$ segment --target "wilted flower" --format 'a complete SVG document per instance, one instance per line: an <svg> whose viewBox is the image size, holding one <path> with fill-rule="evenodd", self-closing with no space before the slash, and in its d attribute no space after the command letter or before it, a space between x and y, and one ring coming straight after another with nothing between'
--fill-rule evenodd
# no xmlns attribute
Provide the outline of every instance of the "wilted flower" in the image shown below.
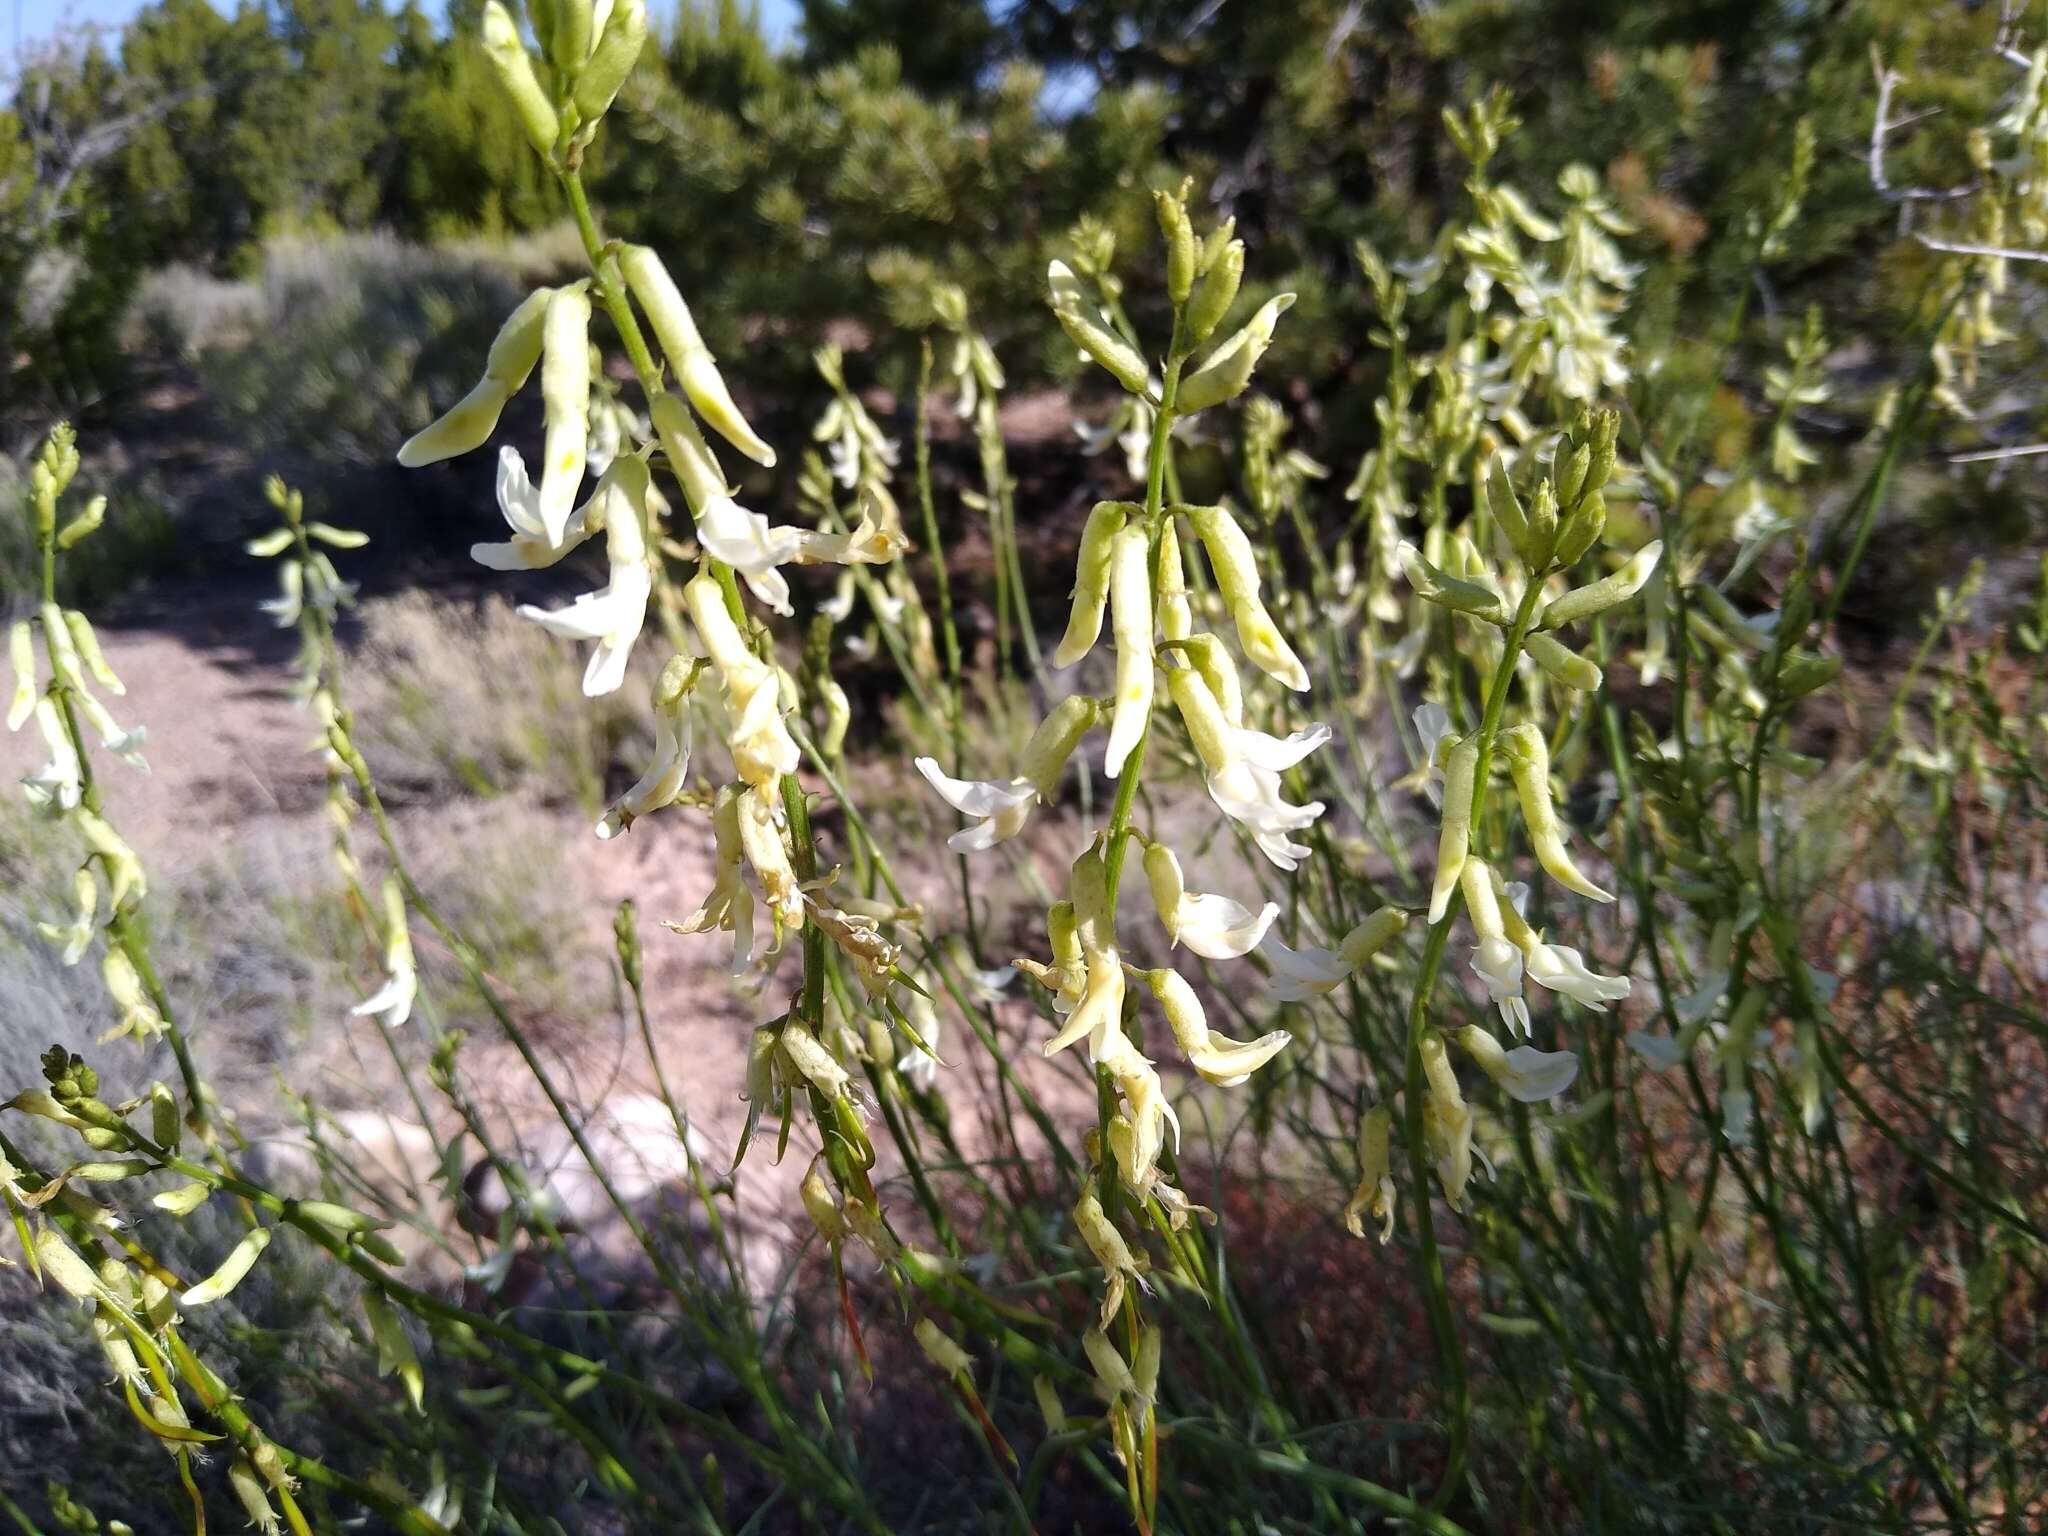
<svg viewBox="0 0 2048 1536"><path fill-rule="evenodd" d="M1383 1244L1392 1237L1395 1215L1396 1189L1391 1175L1390 1152L1391 1113L1383 1106L1375 1105L1362 1117L1357 1142L1360 1179L1342 1215L1346 1226L1353 1236L1364 1237L1363 1216L1369 1213L1381 1223L1380 1240Z"/></svg>
<svg viewBox="0 0 2048 1536"><path fill-rule="evenodd" d="M379 990L350 1010L353 1016L376 1016L386 1027L396 1027L408 1021L417 993L417 970L409 932L404 888L395 876L386 876L382 890L385 925L385 954L386 980Z"/></svg>
<svg viewBox="0 0 2048 1536"><path fill-rule="evenodd" d="M673 804L681 796L687 777L691 753L691 727L687 698L697 672L697 664L679 655L667 662L653 689L655 748L652 762L639 780L608 807L595 830L598 837L608 839L629 829L636 819Z"/></svg>

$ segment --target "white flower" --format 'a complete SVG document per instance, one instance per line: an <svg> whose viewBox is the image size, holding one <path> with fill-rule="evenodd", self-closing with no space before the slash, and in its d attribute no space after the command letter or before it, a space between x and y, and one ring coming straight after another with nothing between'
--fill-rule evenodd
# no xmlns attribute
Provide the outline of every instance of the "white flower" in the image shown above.
<svg viewBox="0 0 2048 1536"><path fill-rule="evenodd" d="M1505 1051L1486 1029L1471 1025L1458 1033L1458 1040L1492 1081L1519 1102L1535 1103L1554 1098L1565 1091L1577 1077L1578 1058L1570 1052L1545 1052L1526 1045Z"/></svg>
<svg viewBox="0 0 2048 1536"><path fill-rule="evenodd" d="M508 541L497 543L480 542L471 546L471 559L490 569L500 571L539 569L552 566L596 531L589 515L605 493L603 482L593 497L569 516L560 543L551 543L541 510L538 490L531 481L519 450L508 445L501 447L496 480L496 494L500 510L513 535Z"/></svg>
<svg viewBox="0 0 2048 1536"><path fill-rule="evenodd" d="M37 699L32 712L51 754L50 760L22 781L25 794L35 809L48 813L73 811L79 806L82 795L81 765L75 748L49 696L45 694Z"/></svg>
<svg viewBox="0 0 2048 1536"><path fill-rule="evenodd" d="M1261 947L1271 966L1267 989L1269 997L1278 1002L1298 1002L1332 991L1352 974L1353 968L1331 949L1310 946L1296 951L1274 936L1268 933Z"/></svg>
<svg viewBox="0 0 2048 1536"><path fill-rule="evenodd" d="M415 959L409 933L403 889L395 878L387 877L383 887L386 927L385 961L387 976L382 988L350 1010L353 1016L375 1016L387 1027L397 1027L408 1021L417 993L417 975Z"/></svg>
<svg viewBox="0 0 2048 1536"><path fill-rule="evenodd" d="M1021 777L1003 781L966 781L947 776L932 757L917 757L915 767L955 810L972 819L972 824L953 833L946 841L949 848L962 853L983 851L1018 834L1026 822L1039 793L1030 779Z"/></svg>
<svg viewBox="0 0 2048 1536"><path fill-rule="evenodd" d="M1532 981L1568 996L1596 1012L1605 1012L1608 1003L1627 998L1631 992L1631 980L1625 976L1609 976L1594 972L1586 965L1580 952L1572 947L1547 944L1539 941L1525 951L1527 974Z"/></svg>
<svg viewBox="0 0 2048 1536"><path fill-rule="evenodd" d="M1239 958L1258 947L1281 910L1277 903L1266 902L1257 913L1225 895L1187 892L1177 858L1169 847L1155 842L1147 846L1144 862L1156 909L1173 945L1183 945L1199 956L1217 960Z"/></svg>
<svg viewBox="0 0 2048 1536"><path fill-rule="evenodd" d="M758 600L783 617L793 613L786 581L777 568L796 559L802 531L792 526L772 526L765 515L746 510L728 496L712 500L695 512L698 543L707 555L734 568Z"/></svg>
<svg viewBox="0 0 2048 1536"><path fill-rule="evenodd" d="M717 930L731 931L734 937L729 971L737 977L750 969L754 958L754 898L744 879L744 856L740 820L740 792L730 787L719 795L713 814L716 860L713 889L698 909L683 921L665 920L664 925L677 933L692 934Z"/></svg>
<svg viewBox="0 0 2048 1536"><path fill-rule="evenodd" d="M563 638L596 641L581 687L587 697L613 692L622 684L633 647L641 632L652 587L642 520L647 477L646 463L636 457L617 460L594 501L602 499L610 578L606 587L579 597L563 609L545 610L533 605L521 605L516 612Z"/></svg>
<svg viewBox="0 0 2048 1536"><path fill-rule="evenodd" d="M1489 1000L1497 1006L1505 1023L1512 1029L1528 1035L1530 1028L1529 1017L1521 986L1523 955L1503 937L1484 938L1473 950L1471 967L1487 988Z"/></svg>

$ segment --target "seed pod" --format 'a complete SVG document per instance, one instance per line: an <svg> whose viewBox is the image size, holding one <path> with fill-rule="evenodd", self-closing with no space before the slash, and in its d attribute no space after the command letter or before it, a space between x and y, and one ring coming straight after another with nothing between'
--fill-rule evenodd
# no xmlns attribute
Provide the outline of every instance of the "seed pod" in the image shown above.
<svg viewBox="0 0 2048 1536"><path fill-rule="evenodd" d="M541 357L545 313L554 290L542 287L527 297L505 320L490 347L482 380L448 412L408 440L397 453L402 467L415 468L467 453L482 445L494 431L505 404L524 384ZM288 534L278 551L290 540Z"/></svg>
<svg viewBox="0 0 2048 1536"><path fill-rule="evenodd" d="M587 283L578 283L556 290L547 303L543 332L542 391L546 414L544 465L538 495L538 508L550 546L560 547L585 473L591 376L588 331L591 311Z"/></svg>
<svg viewBox="0 0 2048 1536"><path fill-rule="evenodd" d="M1173 193L1161 190L1154 193L1157 217L1167 250L1167 287L1170 300L1175 306L1183 305L1188 300L1195 276L1197 250L1192 228L1183 198Z"/></svg>
<svg viewBox="0 0 2048 1536"><path fill-rule="evenodd" d="M1488 464L1481 490L1486 508L1511 545L1522 558L1533 566L1537 563L1529 553L1529 527L1520 501L1509 478L1504 460L1497 453Z"/></svg>
<svg viewBox="0 0 2048 1536"><path fill-rule="evenodd" d="M1584 692L1596 691L1602 686L1603 676L1598 665L1582 655L1572 651L1547 633L1533 632L1525 637L1525 650L1547 674L1567 687Z"/></svg>
<svg viewBox="0 0 2048 1536"><path fill-rule="evenodd" d="M589 125L605 116L644 48L648 30L645 0L616 0L600 37L574 86L573 100L582 121Z"/></svg>
<svg viewBox="0 0 2048 1536"><path fill-rule="evenodd" d="M1150 371L1145 361L1133 346L1119 335L1099 309L1086 295L1080 281L1063 262L1055 260L1048 267L1049 298L1056 317L1078 348L1117 378L1129 393L1143 398L1150 393Z"/></svg>
<svg viewBox="0 0 2048 1536"><path fill-rule="evenodd" d="M1662 541L1653 541L1635 555L1618 570L1608 576L1567 592L1546 604L1537 625L1539 629L1549 630L1602 613L1633 597L1648 581L1662 553Z"/></svg>
<svg viewBox="0 0 2048 1536"><path fill-rule="evenodd" d="M1268 300L1241 329L1219 346L1198 371L1182 380L1174 404L1179 414L1192 414L1230 400L1247 388L1257 363L1271 343L1278 317L1295 303L1294 293L1281 293Z"/></svg>
<svg viewBox="0 0 2048 1536"><path fill-rule="evenodd" d="M1432 925L1443 918L1452 892L1456 890L1469 848L1470 819L1477 764L1477 742L1470 739L1449 739L1438 748L1444 755L1445 782L1437 861L1428 916Z"/></svg>
<svg viewBox="0 0 2048 1536"><path fill-rule="evenodd" d="M223 1299L232 1292L247 1275L270 1242L272 1228L257 1227L251 1230L237 1245L213 1274L184 1292L180 1299L182 1306L191 1307L208 1304Z"/></svg>
<svg viewBox="0 0 2048 1536"><path fill-rule="evenodd" d="M741 452L764 466L773 466L777 458L772 448L753 431L731 397L714 358L703 341L687 305L658 255L647 246L629 245L621 249L618 259L621 272L648 319L683 391L696 411Z"/></svg>
<svg viewBox="0 0 2048 1536"><path fill-rule="evenodd" d="M1801 697L1824 686L1840 674L1843 664L1840 655L1828 656L1799 652L1789 658L1778 674L1778 692L1786 699Z"/></svg>
<svg viewBox="0 0 2048 1536"><path fill-rule="evenodd" d="M1185 322L1190 339L1195 345L1206 341L1227 314L1235 300L1241 284L1244 268L1244 247L1242 241L1228 240L1206 264L1200 283L1192 293Z"/></svg>
<svg viewBox="0 0 2048 1536"><path fill-rule="evenodd" d="M1128 517L1142 510L1133 503L1107 501L1097 503L1090 513L1083 530L1079 546L1073 601L1067 630L1051 661L1055 668L1071 667L1088 655L1099 635L1109 591L1111 556L1115 539Z"/></svg>
<svg viewBox="0 0 2048 1536"><path fill-rule="evenodd" d="M484 52L512 104L534 149L551 162L561 123L538 79L516 24L500 0L487 0L482 17L482 43Z"/></svg>
<svg viewBox="0 0 2048 1536"><path fill-rule="evenodd" d="M1116 651L1116 687L1105 766L1107 778L1118 778L1130 753L1141 743L1149 724L1154 688L1153 632L1154 620L1149 565L1150 542L1143 525L1129 521L1117 533L1112 544L1109 579L1109 598Z"/></svg>

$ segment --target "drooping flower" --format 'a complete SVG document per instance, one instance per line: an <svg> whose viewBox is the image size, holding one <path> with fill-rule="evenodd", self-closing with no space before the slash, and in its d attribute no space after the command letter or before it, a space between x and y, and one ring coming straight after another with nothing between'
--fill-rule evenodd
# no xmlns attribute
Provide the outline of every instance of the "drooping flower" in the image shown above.
<svg viewBox="0 0 2048 1536"><path fill-rule="evenodd" d="M864 499L857 529L847 534L826 534L789 525L772 525L765 515L749 511L727 496L716 497L695 512L698 542L708 556L733 567L757 599L779 615L793 615L788 585L779 568L788 564L852 563L885 564L908 547L907 541L876 523L870 502Z"/></svg>
<svg viewBox="0 0 2048 1536"><path fill-rule="evenodd" d="M1563 1093L1577 1077L1579 1062L1572 1052L1545 1052L1526 1045L1504 1050L1488 1031L1477 1025L1458 1031L1458 1041L1493 1082L1513 1098L1524 1103L1544 1102Z"/></svg>
<svg viewBox="0 0 2048 1536"><path fill-rule="evenodd" d="M1267 987L1268 995L1278 1002L1299 1002L1330 992L1367 963L1381 949L1404 929L1409 915L1399 907L1383 906L1345 934L1334 949L1309 946L1297 951L1269 933L1261 946L1272 968Z"/></svg>
<svg viewBox="0 0 2048 1536"><path fill-rule="evenodd" d="M1236 1087L1293 1041L1287 1030L1274 1030L1254 1041L1241 1042L1210 1031L1202 1005L1192 986L1176 972L1165 968L1139 973L1161 1006L1176 1041L1188 1061L1205 1080L1219 1087Z"/></svg>
<svg viewBox="0 0 2048 1536"><path fill-rule="evenodd" d="M1072 695L1056 706L1035 729L1023 752L1018 775L1005 781L964 781L945 774L935 759L925 756L913 760L918 771L955 810L970 818L970 825L948 836L948 847L962 853L983 851L1019 834L1035 804L1052 801L1064 766L1100 713L1096 700Z"/></svg>
<svg viewBox="0 0 2048 1536"><path fill-rule="evenodd" d="M387 1027L401 1026L409 1019L417 994L417 969L410 936L403 887L395 876L386 876L382 891L385 925L385 955L386 978L380 989L350 1010L353 1016L374 1016Z"/></svg>
<svg viewBox="0 0 2048 1536"><path fill-rule="evenodd" d="M607 808L595 830L598 837L608 839L630 829L634 820L675 803L682 793L687 778L692 746L691 720L688 711L688 694L697 674L697 665L683 656L672 657L656 682L653 695L655 743L653 759L642 777Z"/></svg>
<svg viewBox="0 0 2048 1536"><path fill-rule="evenodd" d="M1359 1181L1343 1213L1344 1224L1353 1236L1364 1237L1363 1217L1369 1213L1380 1222L1380 1242L1384 1244L1391 1239L1394 1226L1396 1190L1391 1174L1390 1148L1391 1114L1384 1105L1374 1105L1362 1118L1357 1140L1357 1152L1360 1169Z"/></svg>
<svg viewBox="0 0 2048 1536"><path fill-rule="evenodd" d="M648 470L643 459L628 456L614 463L585 517L601 516L606 538L609 579L605 587L577 598L562 609L548 610L526 603L515 611L563 638L596 642L581 684L586 697L613 692L622 684L631 653L643 627L652 585L644 525Z"/></svg>
<svg viewBox="0 0 2048 1536"><path fill-rule="evenodd" d="M1460 880L1468 913L1480 942L1474 949L1471 964L1510 1029L1529 1034L1529 1017L1522 991L1523 954L1509 939L1492 869L1484 861L1470 857L1464 864Z"/></svg>
<svg viewBox="0 0 2048 1536"><path fill-rule="evenodd" d="M680 921L668 920L664 925L681 934L728 930L734 937L729 971L736 976L747 973L754 961L754 896L745 882L738 785L721 790L714 805L715 868L713 888L694 913Z"/></svg>
<svg viewBox="0 0 2048 1536"><path fill-rule="evenodd" d="M1328 727L1318 724L1281 739L1231 724L1200 671L1191 666L1168 669L1169 689L1204 766L1206 782L1213 802L1228 816L1248 828L1261 852L1277 866L1291 872L1312 851L1289 836L1313 824L1326 808L1321 801L1296 806L1283 798L1280 774L1330 739Z"/></svg>
<svg viewBox="0 0 2048 1536"><path fill-rule="evenodd" d="M699 640L720 677L726 711L731 723L729 743L738 774L749 784L770 788L800 762L800 751L784 724L779 671L754 654L726 603L725 592L708 570L701 570L684 587L684 602Z"/></svg>
<svg viewBox="0 0 2048 1536"><path fill-rule="evenodd" d="M471 558L488 569L503 571L540 569L553 566L598 530L590 515L607 491L603 483L590 500L571 514L563 529L560 543L552 542L540 510L539 493L529 476L520 452L509 444L500 448L495 492L501 513L511 530L511 538L501 543L481 542L471 545Z"/></svg>

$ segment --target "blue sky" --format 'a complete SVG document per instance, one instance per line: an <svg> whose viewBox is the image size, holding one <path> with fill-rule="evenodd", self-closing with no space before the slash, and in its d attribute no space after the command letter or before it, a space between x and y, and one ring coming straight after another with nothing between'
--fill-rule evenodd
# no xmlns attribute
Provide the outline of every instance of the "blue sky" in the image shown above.
<svg viewBox="0 0 2048 1536"><path fill-rule="evenodd" d="M64 25L95 25L117 29L147 4L149 0L0 0L0 25L6 26L5 40L10 47L38 42ZM787 39L794 32L797 18L797 0L755 0L771 38ZM678 0L650 0L656 14L671 13ZM234 0L212 0L217 8L230 13L235 7ZM439 0L424 0L429 12L439 12Z"/></svg>

